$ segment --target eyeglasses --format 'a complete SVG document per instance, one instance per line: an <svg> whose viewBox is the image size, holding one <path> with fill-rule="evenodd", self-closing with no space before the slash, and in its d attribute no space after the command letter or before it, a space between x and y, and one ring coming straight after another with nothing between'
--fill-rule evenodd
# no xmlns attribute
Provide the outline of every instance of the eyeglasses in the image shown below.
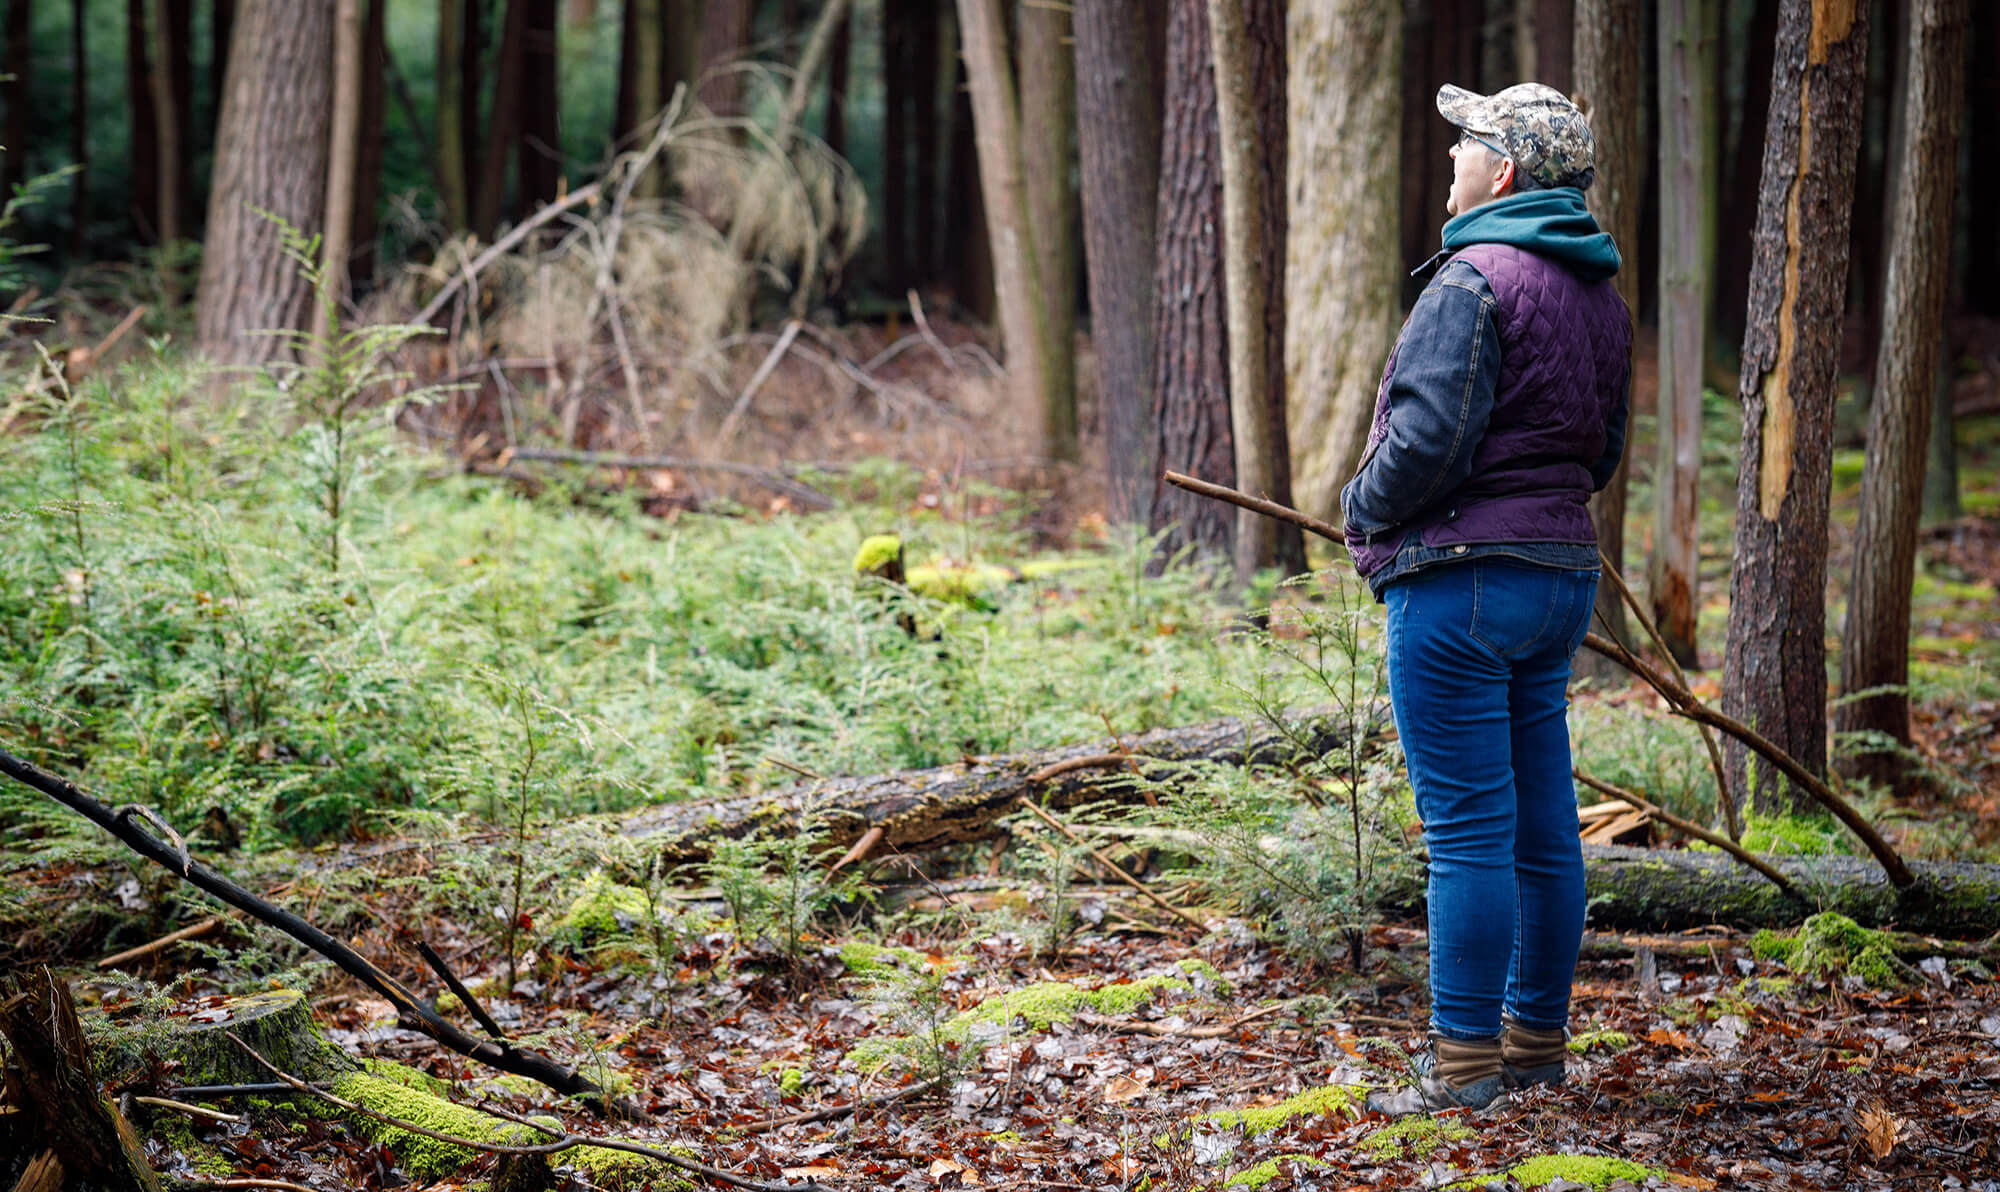
<svg viewBox="0 0 2000 1192"><path fill-rule="evenodd" d="M1461 129L1456 145L1460 149L1473 142L1483 145L1500 157L1507 158L1512 156L1504 150L1467 129Z"/></svg>

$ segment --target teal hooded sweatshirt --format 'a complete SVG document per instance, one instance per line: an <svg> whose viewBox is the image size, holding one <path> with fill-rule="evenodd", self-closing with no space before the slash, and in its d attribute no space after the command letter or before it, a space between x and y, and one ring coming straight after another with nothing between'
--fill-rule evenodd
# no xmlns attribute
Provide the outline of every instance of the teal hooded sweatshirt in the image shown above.
<svg viewBox="0 0 2000 1192"><path fill-rule="evenodd" d="M1448 221L1443 228L1443 247L1452 253L1475 244L1506 244L1558 261L1583 280L1596 283L1614 276L1622 265L1620 254L1611 236L1602 230L1587 208L1582 190L1569 187L1512 194L1479 206Z"/></svg>

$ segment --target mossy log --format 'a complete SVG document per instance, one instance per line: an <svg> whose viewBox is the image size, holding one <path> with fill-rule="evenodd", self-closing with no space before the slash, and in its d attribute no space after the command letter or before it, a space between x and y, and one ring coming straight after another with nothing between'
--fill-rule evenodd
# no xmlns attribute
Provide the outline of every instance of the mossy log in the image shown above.
<svg viewBox="0 0 2000 1192"><path fill-rule="evenodd" d="M17 974L0 989L0 1029L13 1051L5 1075L7 1104L17 1109L0 1127L0 1142L6 1142L9 1161L17 1155L27 1162L21 1182L46 1184L59 1167L64 1187L103 1189L107 1192L158 1192L161 1182L145 1161L143 1148L132 1126L99 1091L85 1048L82 1029L67 986L39 966Z"/></svg>
<svg viewBox="0 0 2000 1192"><path fill-rule="evenodd" d="M1092 802L1140 801L1145 788L1132 769L1165 779L1171 772L1163 763L1282 764L1304 749L1317 753L1331 749L1340 738L1315 718L1299 740L1287 738L1268 725L1230 718L1194 726L1156 730L1133 738L974 759L952 765L872 776L801 781L771 792L735 800L654 807L621 818L621 832L630 837L656 838L666 861L673 865L701 861L718 840L751 836L793 824L803 805L814 804L831 847L845 849L874 826L884 830L881 846L916 851L999 835L995 822L1024 794L1055 810Z"/></svg>
<svg viewBox="0 0 2000 1192"><path fill-rule="evenodd" d="M1794 884L1798 896L1788 896L1766 879L1720 853L1585 846L1586 884L1592 926L1625 930L1678 930L1710 923L1746 928L1795 925L1817 910L1837 911L1868 927L1888 928L1942 937L1984 937L2000 931L2000 865L1913 861L1908 864L1917 880L1910 888L1897 890L1871 858L1832 855L1772 861Z"/></svg>

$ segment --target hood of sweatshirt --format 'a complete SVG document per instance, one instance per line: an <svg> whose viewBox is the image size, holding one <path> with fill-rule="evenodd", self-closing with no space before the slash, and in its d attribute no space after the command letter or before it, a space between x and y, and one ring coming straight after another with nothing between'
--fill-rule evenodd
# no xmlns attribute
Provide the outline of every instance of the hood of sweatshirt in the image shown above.
<svg viewBox="0 0 2000 1192"><path fill-rule="evenodd" d="M1453 252L1475 244L1497 243L1518 247L1559 262L1583 280L1593 282L1612 278L1623 264L1612 237L1601 229L1587 207L1581 190L1567 187L1513 194L1479 206L1448 221L1443 227L1443 247Z"/></svg>

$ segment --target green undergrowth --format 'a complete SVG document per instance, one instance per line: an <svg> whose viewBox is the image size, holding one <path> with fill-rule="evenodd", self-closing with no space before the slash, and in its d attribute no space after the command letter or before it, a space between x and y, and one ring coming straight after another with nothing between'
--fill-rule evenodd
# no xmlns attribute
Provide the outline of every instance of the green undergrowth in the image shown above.
<svg viewBox="0 0 2000 1192"><path fill-rule="evenodd" d="M1510 1179L1527 1188L1540 1187L1558 1179L1580 1184L1601 1192L1617 1179L1641 1186L1651 1178L1669 1178L1668 1173L1616 1157L1575 1154L1552 1154L1533 1157L1495 1176L1457 1182L1447 1186L1452 1188L1477 1189Z"/></svg>
<svg viewBox="0 0 2000 1192"><path fill-rule="evenodd" d="M1280 1163L1294 1164L1296 1171L1307 1171L1329 1168L1331 1164L1312 1155L1301 1153L1293 1153L1272 1157L1228 1177L1224 1182L1225 1187L1239 1187L1249 1189L1263 1188L1281 1175Z"/></svg>
<svg viewBox="0 0 2000 1192"><path fill-rule="evenodd" d="M1298 1118L1337 1115L1350 1119L1358 1119L1365 1105L1367 1090L1359 1086L1327 1085L1308 1088L1274 1104L1238 1110L1224 1110L1201 1115L1183 1127L1183 1131L1202 1126L1224 1129L1242 1129L1249 1138L1272 1133ZM1155 1139L1156 1144L1163 1146L1171 1144L1172 1135L1161 1135Z"/></svg>
<svg viewBox="0 0 2000 1192"><path fill-rule="evenodd" d="M560 473L533 499L414 451L379 411L349 410L339 427L267 383L189 403L202 378L171 358L129 368L17 412L0 457L0 744L79 780L110 803L152 804L197 848L307 843L376 828L383 813L416 807L509 820L523 790L537 819L754 790L794 780L773 758L822 774L867 774L1194 722L1235 710L1228 687L1258 665L1251 646L1222 630L1230 614L1213 570L1182 562L1149 576L1150 543L1120 534L1031 560L1018 497L987 494L995 514L948 519L915 498L936 483L902 465L869 463L819 482L845 489L835 511L813 515L648 517L635 496L569 487ZM973 608L853 574L856 548L872 534L895 530L912 559L1006 568L1010 579ZM29 843L49 838L63 821L11 783L0 794L0 828Z"/></svg>
<svg viewBox="0 0 2000 1192"><path fill-rule="evenodd" d="M1474 1131L1456 1119L1441 1120L1425 1115L1417 1114L1401 1118L1369 1134L1360 1144L1359 1149L1376 1162L1383 1162L1403 1156L1424 1160L1445 1143L1463 1141L1474 1136Z"/></svg>

